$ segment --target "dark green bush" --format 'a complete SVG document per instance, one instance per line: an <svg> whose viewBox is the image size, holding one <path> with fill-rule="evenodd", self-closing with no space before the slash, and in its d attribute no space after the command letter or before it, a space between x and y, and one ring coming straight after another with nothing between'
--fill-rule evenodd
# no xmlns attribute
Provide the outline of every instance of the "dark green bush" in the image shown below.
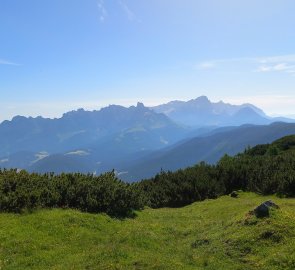
<svg viewBox="0 0 295 270"><path fill-rule="evenodd" d="M0 171L0 210L10 212L20 212L25 209L31 209L49 207L73 208L95 213L100 212L104 212L113 216L124 216L128 215L135 209L139 209L142 207L138 192L134 189L132 185L123 182L116 178L114 172L106 173L99 176L76 174L60 174L62 175L46 174L42 175L36 174L30 174L26 171L6 170Z"/></svg>

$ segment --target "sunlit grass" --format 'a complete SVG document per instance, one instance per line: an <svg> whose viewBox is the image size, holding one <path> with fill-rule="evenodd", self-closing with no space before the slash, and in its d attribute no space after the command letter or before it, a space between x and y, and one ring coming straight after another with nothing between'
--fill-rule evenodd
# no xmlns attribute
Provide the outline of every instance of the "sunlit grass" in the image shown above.
<svg viewBox="0 0 295 270"><path fill-rule="evenodd" d="M210 269L214 270L218 269L295 269L295 199L282 199L275 197L263 197L250 193L241 193L239 198L235 199L227 196L214 200L199 202L183 208L173 209L146 209L137 213L137 218L121 220L113 219L106 215L82 213L78 211L57 209L51 210L40 210L33 213L19 215L13 214L0 214L0 269ZM271 218L259 219L247 214L254 207L269 198L273 199L281 209L271 212Z"/></svg>

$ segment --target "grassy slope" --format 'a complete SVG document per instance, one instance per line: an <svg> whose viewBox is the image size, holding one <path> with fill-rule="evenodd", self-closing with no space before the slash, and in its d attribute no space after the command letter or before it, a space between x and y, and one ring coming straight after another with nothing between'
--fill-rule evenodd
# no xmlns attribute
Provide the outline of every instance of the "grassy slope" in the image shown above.
<svg viewBox="0 0 295 270"><path fill-rule="evenodd" d="M269 197L265 198L251 193L242 193L239 199L234 199L227 196L214 200L196 203L187 207L176 209L147 209L139 213L135 219L119 220L114 220L105 215L93 215L71 210L43 210L30 214L17 215L11 214L0 214L0 269L175 269L227 269L295 269L295 199L283 199ZM272 212L271 218L259 220L251 216L247 216L248 211L253 209L258 204L270 198L282 207L279 211Z"/></svg>

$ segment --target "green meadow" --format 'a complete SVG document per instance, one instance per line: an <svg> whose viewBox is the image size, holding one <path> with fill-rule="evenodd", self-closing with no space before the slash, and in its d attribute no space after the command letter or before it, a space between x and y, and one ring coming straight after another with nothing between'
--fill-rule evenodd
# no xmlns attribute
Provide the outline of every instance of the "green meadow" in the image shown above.
<svg viewBox="0 0 295 270"><path fill-rule="evenodd" d="M12 214L0 214L0 269L111 269L211 269L240 270L263 269L295 269L295 199L287 199L270 196L265 197L250 193L239 193L239 198L224 196L214 200L208 200L180 208L145 209L136 213L136 217L124 219L115 219L103 214L91 214L73 210L53 209L32 211L32 213ZM248 213L258 205L270 198L281 207L277 210L272 210L270 218L259 219Z"/></svg>

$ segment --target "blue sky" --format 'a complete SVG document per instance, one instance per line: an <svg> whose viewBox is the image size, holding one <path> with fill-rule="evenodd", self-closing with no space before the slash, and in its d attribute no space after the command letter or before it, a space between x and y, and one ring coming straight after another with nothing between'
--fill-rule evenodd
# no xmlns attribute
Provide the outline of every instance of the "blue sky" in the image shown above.
<svg viewBox="0 0 295 270"><path fill-rule="evenodd" d="M147 0L0 0L0 120L9 119L16 114L27 115L60 116L63 112L78 108L95 109L111 104L131 105L141 101L148 105L153 105L174 99L187 100L206 94L212 101L222 100L236 104L250 102L260 107L270 114L295 115L295 15L295 0L289 0Z"/></svg>

